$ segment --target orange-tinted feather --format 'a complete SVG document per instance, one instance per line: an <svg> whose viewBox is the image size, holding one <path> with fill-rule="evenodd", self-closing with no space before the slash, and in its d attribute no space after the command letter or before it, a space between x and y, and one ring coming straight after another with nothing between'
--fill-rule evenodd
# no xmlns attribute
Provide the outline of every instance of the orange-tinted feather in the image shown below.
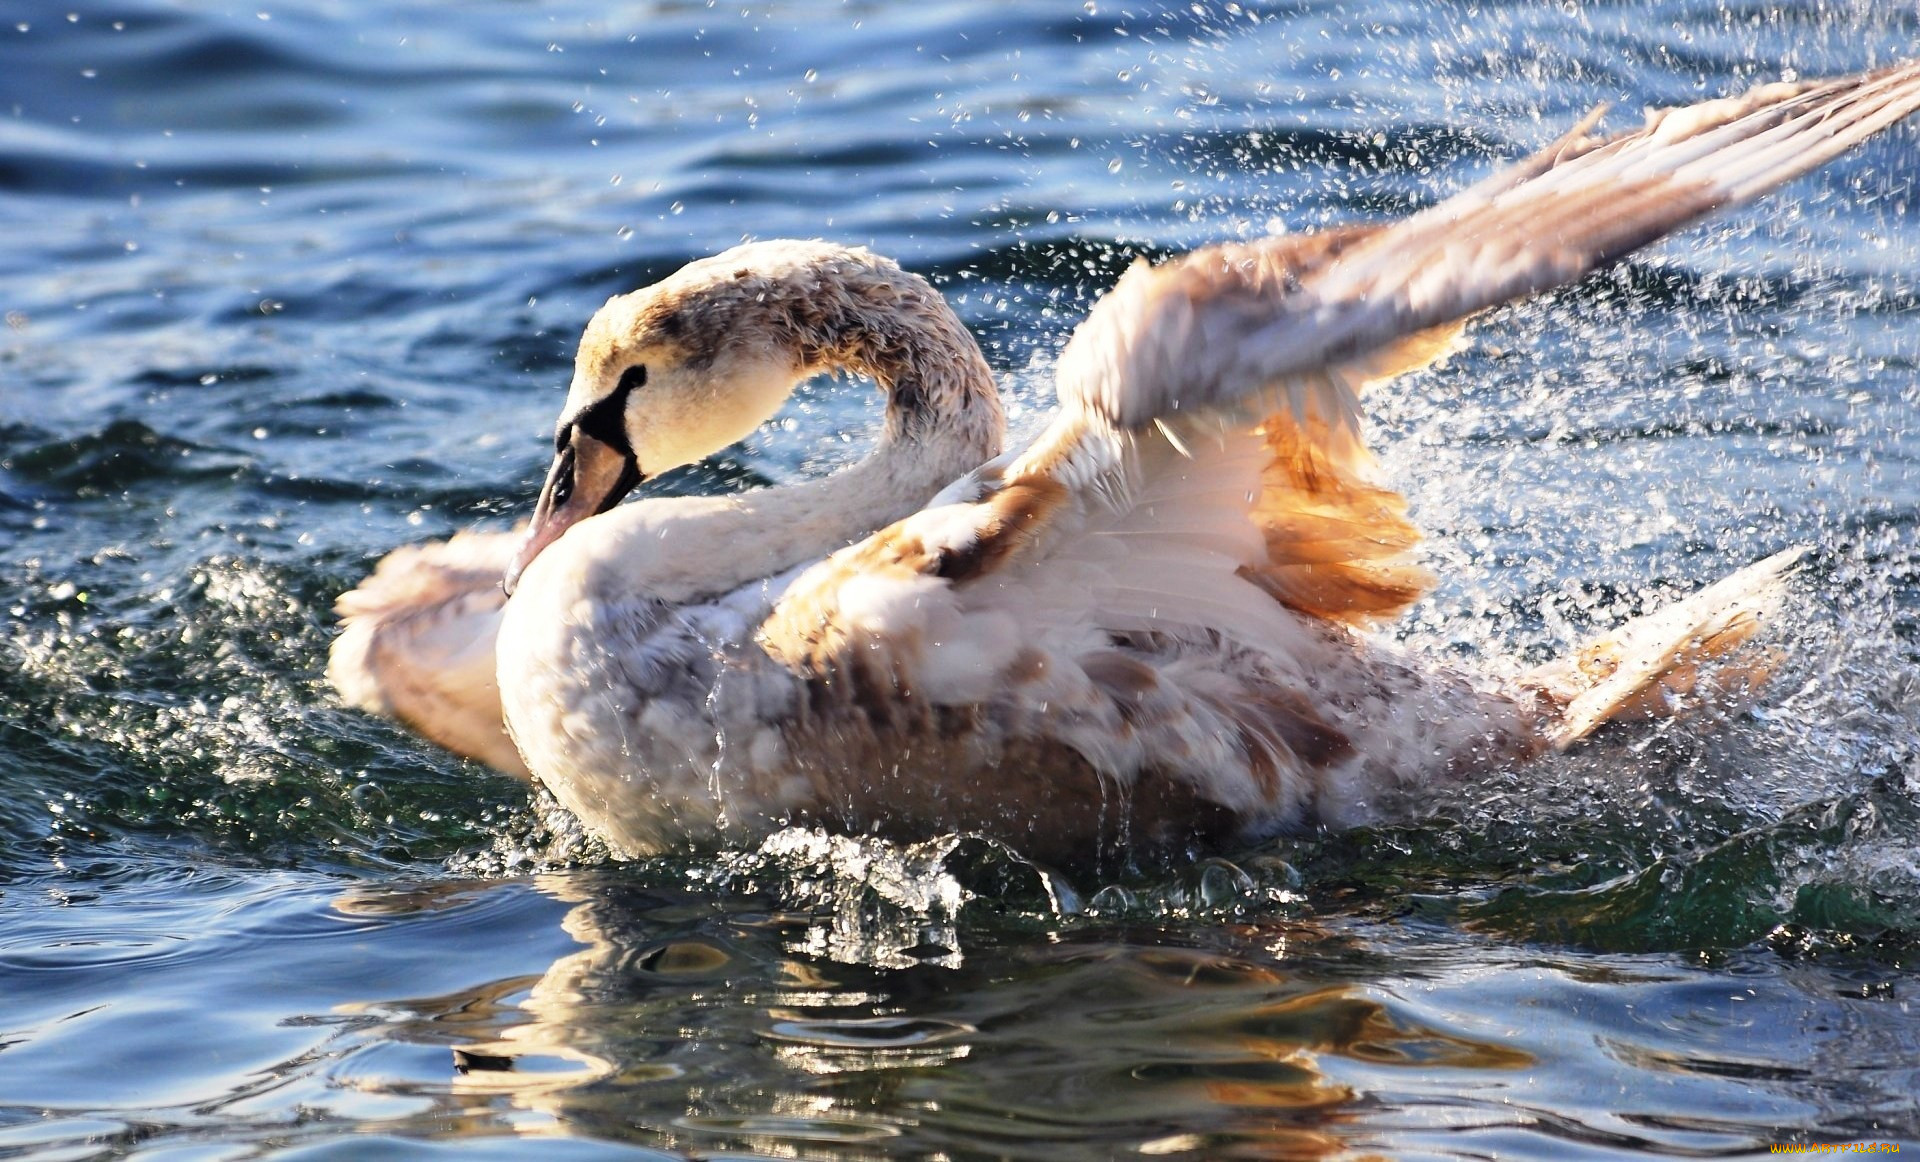
<svg viewBox="0 0 1920 1162"><path fill-rule="evenodd" d="M1399 493L1364 479L1355 460L1372 460L1363 450L1338 460L1324 454L1324 442L1305 434L1290 417L1275 415L1263 425L1262 434L1271 457L1262 475L1262 489L1251 514L1267 541L1267 563L1242 572L1284 605L1311 616L1357 624L1395 616L1431 588L1432 577L1408 556L1422 534L1405 516L1406 502Z"/></svg>
<svg viewBox="0 0 1920 1162"><path fill-rule="evenodd" d="M1280 412L1267 417L1258 428L1270 458L1262 473L1262 488L1250 514L1267 542L1267 563L1242 572L1284 605L1311 616L1355 624L1391 619L1426 593L1434 581L1430 573L1410 558L1422 534L1407 518L1405 497L1371 479L1376 463L1360 442L1332 432L1324 421ZM1360 387L1424 368L1457 350L1465 322L1421 331L1348 367L1347 377Z"/></svg>

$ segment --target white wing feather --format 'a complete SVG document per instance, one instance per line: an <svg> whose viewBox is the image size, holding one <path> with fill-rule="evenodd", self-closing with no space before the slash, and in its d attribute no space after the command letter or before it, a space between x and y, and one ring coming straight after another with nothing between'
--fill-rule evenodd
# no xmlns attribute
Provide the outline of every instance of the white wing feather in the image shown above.
<svg viewBox="0 0 1920 1162"><path fill-rule="evenodd" d="M1359 437L1360 391L1367 383L1439 352L1408 360L1402 347L1481 309L1574 279L1714 210L1758 196L1920 109L1920 63L1834 81L1762 86L1743 96L1650 115L1642 130L1606 140L1586 137L1587 121L1543 152L1425 211L1388 225L1212 247L1152 268L1137 263L1094 308L1067 345L1056 374L1062 412L1028 447L985 467L943 494L943 502L835 555L799 578L768 628L774 654L807 667L851 641L906 640L937 607L945 641L964 632L952 618L1009 612L1030 633L1121 632L1220 633L1270 652L1290 619L1246 572L1290 564L1272 559L1287 543L1260 540L1252 517L1261 486L1260 422L1287 424L1310 473L1324 468L1363 480L1369 461ZM865 569L875 573L858 584L859 617L834 596ZM837 638L835 618L859 631Z"/></svg>
<svg viewBox="0 0 1920 1162"><path fill-rule="evenodd" d="M1290 236L1196 252L1154 270L1138 264L1093 310L1066 348L1057 376L1063 407L1099 415L1121 430L1134 430L1172 414L1235 408L1244 416L1281 403L1342 422L1358 413L1351 393L1300 380L1425 329L1574 279L1715 210L1750 200L1920 110L1920 63L1822 83L1765 85L1744 96L1650 114L1644 129L1605 141L1572 134L1518 168L1329 253L1314 253L1312 239Z"/></svg>

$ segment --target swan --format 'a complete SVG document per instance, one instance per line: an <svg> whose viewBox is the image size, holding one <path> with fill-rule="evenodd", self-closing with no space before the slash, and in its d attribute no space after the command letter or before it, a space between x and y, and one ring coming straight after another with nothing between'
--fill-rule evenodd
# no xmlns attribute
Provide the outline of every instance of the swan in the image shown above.
<svg viewBox="0 0 1920 1162"><path fill-rule="evenodd" d="M1772 611L1799 552L1780 553L1547 665L1504 680L1420 658L1372 634L1428 588L1403 498L1379 481L1360 427L1364 391L1450 354L1473 312L1570 281L1715 210L1752 199L1920 110L1920 63L1830 81L1762 85L1743 95L1650 113L1639 131L1594 137L1598 111L1544 150L1436 205L1396 221L1227 243L1128 271L1072 334L1057 362L1058 414L1030 442L1008 449L992 375L971 335L932 286L882 256L826 242L752 241L607 302L585 326L538 506L523 534L473 533L396 551L343 598L328 674L342 696L470 757L536 780L620 858L758 837L791 824L908 838L955 830L986 833L1041 859L1068 861L1111 850L1256 840L1302 824L1350 825L1443 779L1570 745L1607 722L1762 681L1768 660L1737 649ZM867 457L827 478L727 495L619 501L643 481L721 450L770 419L799 381L828 370L867 375L885 395L884 426Z"/></svg>

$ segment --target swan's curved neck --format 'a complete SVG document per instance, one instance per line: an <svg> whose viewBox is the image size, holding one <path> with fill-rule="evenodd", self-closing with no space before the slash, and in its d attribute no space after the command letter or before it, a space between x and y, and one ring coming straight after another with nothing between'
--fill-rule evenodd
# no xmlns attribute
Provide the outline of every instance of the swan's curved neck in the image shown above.
<svg viewBox="0 0 1920 1162"><path fill-rule="evenodd" d="M776 305L801 364L800 379L824 371L871 376L885 397L885 418L874 448L864 459L827 478L768 490L741 498L767 517L766 544L786 543L790 549L772 555L791 565L827 553L915 511L952 480L1000 453L1005 434L1004 416L991 371L970 332L935 287L887 260L857 252L829 264L817 282L799 280L793 296Z"/></svg>
<svg viewBox="0 0 1920 1162"><path fill-rule="evenodd" d="M655 600L674 602L728 591L823 556L916 511L946 484L1001 452L1005 421L990 369L970 333L933 286L887 261L863 256L864 262L837 261L813 278L788 279L761 299L771 324L795 356L795 384L817 373L845 371L872 377L886 397L885 422L872 451L860 461L826 478L721 497L653 499L621 507L581 524L591 535L570 535L548 551L588 564L598 589L641 586Z"/></svg>
<svg viewBox="0 0 1920 1162"><path fill-rule="evenodd" d="M998 454L1004 435L1004 418L991 373L974 339L940 294L923 279L880 259L866 265L834 267L835 277L807 286L786 306L791 339L802 363L802 377L822 371L847 371L872 377L886 397L885 425L870 460L906 456L952 461L939 467L950 478Z"/></svg>

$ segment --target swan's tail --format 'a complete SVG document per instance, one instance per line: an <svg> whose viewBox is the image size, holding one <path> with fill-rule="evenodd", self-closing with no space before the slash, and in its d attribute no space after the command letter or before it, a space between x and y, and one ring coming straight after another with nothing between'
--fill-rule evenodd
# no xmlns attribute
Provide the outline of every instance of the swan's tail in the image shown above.
<svg viewBox="0 0 1920 1162"><path fill-rule="evenodd" d="M1571 655L1527 672L1523 684L1544 694L1559 711L1558 720L1545 734L1556 749L1564 749L1584 738L1605 722L1672 716L1692 704L1721 702L1762 686L1778 660L1777 653L1762 650L1740 651L1740 647L1777 614L1789 575L1808 550L1798 546L1755 563L1688 598L1638 618L1584 644Z"/></svg>
<svg viewBox="0 0 1920 1162"><path fill-rule="evenodd" d="M521 778L528 772L505 728L496 675L495 643L505 598L500 581L519 539L517 534L465 532L447 541L400 548L382 558L372 575L336 602L343 629L331 648L327 679L348 703L374 713L397 718L436 743Z"/></svg>

